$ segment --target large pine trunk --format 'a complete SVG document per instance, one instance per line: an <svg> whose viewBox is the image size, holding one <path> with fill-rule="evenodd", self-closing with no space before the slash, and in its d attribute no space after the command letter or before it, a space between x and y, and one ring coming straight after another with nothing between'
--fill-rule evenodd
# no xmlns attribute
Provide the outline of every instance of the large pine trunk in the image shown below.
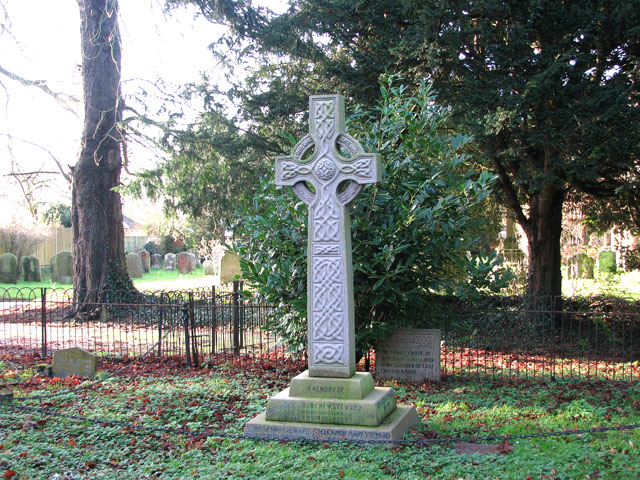
<svg viewBox="0 0 640 480"><path fill-rule="evenodd" d="M124 235L120 194L112 190L119 185L122 164L121 151L121 134L119 127L121 116L120 72L121 48L117 20L118 0L80 0L83 82L85 105L81 149L79 159L73 170L72 206L74 274L74 298L85 312L93 308L89 303L104 302L106 289L133 289L132 283L128 276L124 260Z"/></svg>

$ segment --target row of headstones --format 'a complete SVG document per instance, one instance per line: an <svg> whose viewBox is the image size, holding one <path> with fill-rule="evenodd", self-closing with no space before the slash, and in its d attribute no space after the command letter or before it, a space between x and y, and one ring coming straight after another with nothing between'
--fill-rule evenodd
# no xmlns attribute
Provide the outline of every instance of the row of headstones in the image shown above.
<svg viewBox="0 0 640 480"><path fill-rule="evenodd" d="M569 259L569 274L570 278L575 278L594 279L594 272L595 262L591 257L584 253L578 253ZM616 272L617 268L615 252L609 251L603 251L599 253L598 260L598 266L600 274L611 274Z"/></svg>
<svg viewBox="0 0 640 480"><path fill-rule="evenodd" d="M126 258L127 271L131 278L141 278L144 273L149 273L152 269L159 270L163 268L163 259L161 255L157 254L150 255L145 249L138 252L128 254ZM182 252L177 255L173 253L169 253L164 256L164 269L169 271L177 269L181 274L186 274L191 272L201 266L201 259L197 252L193 251L191 252Z"/></svg>
<svg viewBox="0 0 640 480"><path fill-rule="evenodd" d="M73 268L73 261L71 252L67 251L62 251L50 258L52 281L57 283L68 284L72 284ZM0 256L0 283L10 283L15 284L18 280L17 258L14 254L6 253ZM32 256L25 256L22 261L22 268L23 280L37 282L42 280L39 258Z"/></svg>

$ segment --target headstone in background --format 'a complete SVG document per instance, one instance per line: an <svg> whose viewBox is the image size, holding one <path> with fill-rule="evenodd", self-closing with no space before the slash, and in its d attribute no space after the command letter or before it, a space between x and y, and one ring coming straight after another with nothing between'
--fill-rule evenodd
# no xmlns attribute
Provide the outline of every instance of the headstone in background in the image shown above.
<svg viewBox="0 0 640 480"><path fill-rule="evenodd" d="M23 258L23 264L22 268L23 276L24 280L30 282L40 282L42 278L41 273L40 263L38 258L33 256L27 256Z"/></svg>
<svg viewBox="0 0 640 480"><path fill-rule="evenodd" d="M137 252L140 257L142 265L143 271L143 273L150 273L150 254L144 249Z"/></svg>
<svg viewBox="0 0 640 480"><path fill-rule="evenodd" d="M193 271L197 268L198 264L196 255L190 252L187 252L187 254L191 263L191 271Z"/></svg>
<svg viewBox="0 0 640 480"><path fill-rule="evenodd" d="M207 260L202 263L204 271L205 276L211 276L215 275L215 269L214 262L210 260Z"/></svg>
<svg viewBox="0 0 640 480"><path fill-rule="evenodd" d="M52 282L63 284L73 284L73 257L71 252L65 250L59 252L51 258L50 262L52 274Z"/></svg>
<svg viewBox="0 0 640 480"><path fill-rule="evenodd" d="M158 254L152 254L151 257L151 263L150 268L155 270L159 270L162 269L162 256Z"/></svg>
<svg viewBox="0 0 640 480"><path fill-rule="evenodd" d="M192 261L189 253L185 252L181 252L181 253L177 255L177 268L180 274L189 274L192 270Z"/></svg>
<svg viewBox="0 0 640 480"><path fill-rule="evenodd" d="M441 383L440 352L441 348L441 331L437 329L397 329L388 338L378 343L376 350L376 376L377 380L386 379L391 379L421 383L425 381Z"/></svg>
<svg viewBox="0 0 640 480"><path fill-rule="evenodd" d="M141 278L143 274L143 268L141 258L137 253L129 253L126 257L127 272L131 278Z"/></svg>
<svg viewBox="0 0 640 480"><path fill-rule="evenodd" d="M220 262L220 284L225 284L239 279L236 276L242 277L242 272L240 264L240 257L232 252L226 252L222 258Z"/></svg>
<svg viewBox="0 0 640 480"><path fill-rule="evenodd" d="M570 278L590 279L594 279L594 260L585 253L578 253L569 259L569 274Z"/></svg>
<svg viewBox="0 0 640 480"><path fill-rule="evenodd" d="M617 270L616 257L615 253L611 251L603 251L599 253L598 263L600 274L611 274L616 273Z"/></svg>
<svg viewBox="0 0 640 480"><path fill-rule="evenodd" d="M53 376L61 378L72 375L80 377L94 378L97 367L97 357L91 353L76 347L55 351L53 355Z"/></svg>
<svg viewBox="0 0 640 480"><path fill-rule="evenodd" d="M165 270L169 271L171 270L175 270L176 268L176 255L173 253L167 253L164 258Z"/></svg>
<svg viewBox="0 0 640 480"><path fill-rule="evenodd" d="M191 253L195 256L195 262L196 260L195 267L196 268L200 268L202 265L201 257L199 251L196 249L192 249L188 252Z"/></svg>
<svg viewBox="0 0 640 480"><path fill-rule="evenodd" d="M10 253L5 253L0 256L0 283L5 283L16 284L18 280L17 258L14 254Z"/></svg>

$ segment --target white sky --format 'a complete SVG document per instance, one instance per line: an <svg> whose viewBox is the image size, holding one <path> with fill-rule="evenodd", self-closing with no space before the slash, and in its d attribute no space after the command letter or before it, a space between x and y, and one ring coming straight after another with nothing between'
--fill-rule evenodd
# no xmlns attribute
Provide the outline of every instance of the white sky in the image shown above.
<svg viewBox="0 0 640 480"><path fill-rule="evenodd" d="M136 93L139 87L149 89L149 83L159 78L175 86L200 80L200 72L206 71L215 80L216 72L213 57L206 47L222 34L222 29L195 15L195 9L182 8L165 15L162 11L163 0L120 0L120 27L123 45L122 52L122 88L125 95ZM6 0L13 36L19 41L18 46L7 34L0 36L0 64L8 70L31 80L45 80L52 90L74 95L81 100L80 45L79 9L76 0ZM72 165L76 162L82 125L81 120L63 109L52 99L35 88L22 86L16 82L1 76L6 92L0 88L0 175L5 175L11 163L5 133L41 145L49 150L65 165ZM56 170L56 166L45 151L16 141L12 143L14 157L23 169ZM130 153L132 170L150 166L154 160L154 153L134 148ZM55 189L47 194L46 201L69 200L71 191L64 182L58 182ZM15 204L16 197L5 176L0 176L3 187L0 194ZM83 106L81 102L71 106L80 114ZM281 2L268 1L270 7Z"/></svg>

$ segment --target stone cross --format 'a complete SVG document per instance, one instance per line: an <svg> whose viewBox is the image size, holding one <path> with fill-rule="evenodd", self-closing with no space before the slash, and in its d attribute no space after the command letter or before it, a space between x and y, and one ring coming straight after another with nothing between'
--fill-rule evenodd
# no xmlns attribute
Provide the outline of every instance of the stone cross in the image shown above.
<svg viewBox="0 0 640 480"><path fill-rule="evenodd" d="M355 331L350 226L348 206L366 185L380 181L382 174L381 160L378 154L365 153L361 145L345 132L344 98L339 95L310 96L310 133L302 138L294 148L292 156L276 157L276 185L291 186L298 197L309 206L308 231L308 275L307 282L309 361L309 375L313 377L352 377L355 372Z"/></svg>

